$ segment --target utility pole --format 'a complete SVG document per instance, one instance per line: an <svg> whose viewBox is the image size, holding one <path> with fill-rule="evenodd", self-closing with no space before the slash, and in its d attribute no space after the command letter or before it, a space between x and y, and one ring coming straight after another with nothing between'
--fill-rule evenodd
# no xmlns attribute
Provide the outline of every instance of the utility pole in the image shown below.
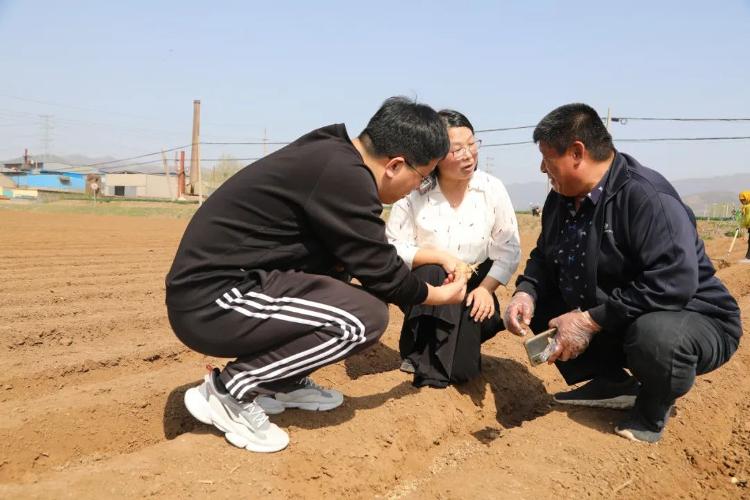
<svg viewBox="0 0 750 500"><path fill-rule="evenodd" d="M485 157L485 168L487 172L491 172L493 167L493 165L494 157Z"/></svg>
<svg viewBox="0 0 750 500"><path fill-rule="evenodd" d="M175 202L175 196L173 195L172 188L171 184L167 158L165 150L162 148L161 154L162 158L164 172L167 185L168 192L171 200Z"/></svg>
<svg viewBox="0 0 750 500"><path fill-rule="evenodd" d="M265 157L267 153L267 148L266 144L267 140L267 130L268 129L264 128L263 135L263 141L262 139L263 145L263 157Z"/></svg>
<svg viewBox="0 0 750 500"><path fill-rule="evenodd" d="M39 115L41 119L42 144L43 154L43 161L46 163L48 160L49 153L51 148L52 140L52 132L54 127L51 121L54 116L45 114L46 115Z"/></svg>
<svg viewBox="0 0 750 500"><path fill-rule="evenodd" d="M180 152L175 150L174 155L174 171L176 175L176 199L180 199L182 194L180 188L180 169L179 160Z"/></svg>
<svg viewBox="0 0 750 500"><path fill-rule="evenodd" d="M185 171L184 167L185 163L185 152L181 150L179 153L179 163L177 171L178 173L178 199L184 200L185 188Z"/></svg>
<svg viewBox="0 0 750 500"><path fill-rule="evenodd" d="M200 100L193 100L193 118L192 141L191 156L190 179L190 188L191 194L198 194L199 198L199 205L202 204L202 191L201 184L200 161Z"/></svg>
<svg viewBox="0 0 750 500"><path fill-rule="evenodd" d="M608 108L606 120L605 125L606 129L609 131L611 120L611 110L612 109Z"/></svg>

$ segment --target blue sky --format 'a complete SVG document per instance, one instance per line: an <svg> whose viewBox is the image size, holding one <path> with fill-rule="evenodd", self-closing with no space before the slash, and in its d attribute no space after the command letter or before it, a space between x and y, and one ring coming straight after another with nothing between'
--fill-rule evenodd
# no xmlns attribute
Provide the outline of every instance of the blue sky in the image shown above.
<svg viewBox="0 0 750 500"><path fill-rule="evenodd" d="M605 114L610 107L614 116L683 117L750 117L750 0L603 2L599 1L455 2L429 1L327 2L64 1L0 0L0 160L19 156L25 147L38 154L42 153L42 115L50 115L50 153L126 157L190 143L193 98L202 100L202 138L206 141L255 141L266 135L270 141L287 141L321 125L342 121L355 136L386 96L405 94L438 108L449 107L465 112L477 129L532 125L555 106L574 101L585 101ZM672 179L709 176L750 171L750 141L677 143L620 143L616 145ZM612 124L614 139L656 137L750 136L750 123L648 123L631 121L626 125ZM481 153L485 167L508 183L542 180L535 145L485 148ZM203 146L202 157L255 157L262 153L258 146ZM481 134L486 144L529 140L531 129L512 132Z"/></svg>

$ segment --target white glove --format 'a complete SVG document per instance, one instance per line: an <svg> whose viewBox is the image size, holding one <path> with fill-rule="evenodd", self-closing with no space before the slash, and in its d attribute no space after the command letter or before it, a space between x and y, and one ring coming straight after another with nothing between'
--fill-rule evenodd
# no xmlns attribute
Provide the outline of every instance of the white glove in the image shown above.
<svg viewBox="0 0 750 500"><path fill-rule="evenodd" d="M553 319L549 322L549 326L557 328L557 333L555 338L557 345L555 352L547 359L548 363L552 363L556 360L567 361L570 359L574 359L586 350L594 334L602 328L593 320L588 312L583 312L579 310L575 310L564 314Z"/></svg>
<svg viewBox="0 0 750 500"><path fill-rule="evenodd" d="M504 312L503 319L505 327L514 334L523 336L527 333L527 329L530 324L534 311L534 299L528 293L522 292L518 292L514 294Z"/></svg>

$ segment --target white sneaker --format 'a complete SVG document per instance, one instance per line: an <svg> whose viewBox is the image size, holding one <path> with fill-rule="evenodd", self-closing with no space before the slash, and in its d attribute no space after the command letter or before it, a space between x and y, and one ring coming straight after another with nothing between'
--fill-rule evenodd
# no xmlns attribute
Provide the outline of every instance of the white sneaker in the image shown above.
<svg viewBox="0 0 750 500"><path fill-rule="evenodd" d="M255 402L262 408L267 415L275 415L284 412L285 408L284 404L276 399L271 395L260 395L255 398Z"/></svg>
<svg viewBox="0 0 750 500"><path fill-rule="evenodd" d="M273 396L261 395L256 398L255 402L262 407L265 412L269 414L275 414L283 412L287 408L298 408L313 411L326 411L331 410L339 406L343 403L343 394L338 391L321 387L308 377L304 377L303 379L291 386L289 391L283 392L278 392Z"/></svg>
<svg viewBox="0 0 750 500"><path fill-rule="evenodd" d="M256 401L248 402L236 401L229 393L220 391L217 387L215 379L218 375L218 371L213 371L204 377L204 381L201 385L187 390L184 397L185 405L189 412L198 420L206 424L213 425L224 433L227 440L235 446L256 452L275 452L283 449L289 444L289 438L287 433L276 425L270 422L262 407Z"/></svg>

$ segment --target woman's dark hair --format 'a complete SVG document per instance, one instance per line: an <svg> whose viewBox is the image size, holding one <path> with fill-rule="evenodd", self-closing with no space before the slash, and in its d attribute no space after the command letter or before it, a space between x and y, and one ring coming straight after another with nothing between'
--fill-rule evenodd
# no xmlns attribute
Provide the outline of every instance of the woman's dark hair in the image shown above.
<svg viewBox="0 0 750 500"><path fill-rule="evenodd" d="M458 127L466 127L470 129L473 135L474 131L473 126L465 115L457 111L449 109L442 109L438 113L447 128Z"/></svg>
<svg viewBox="0 0 750 500"><path fill-rule="evenodd" d="M446 155L450 146L446 128L441 118L433 108L402 96L388 98L371 119L359 137L368 152L377 156L403 156L412 166L423 166Z"/></svg>
<svg viewBox="0 0 750 500"><path fill-rule="evenodd" d="M446 128L463 127L469 128L474 135L474 127L465 115L457 111L449 109L442 109L438 113L446 127ZM436 179L439 174L439 168L437 168L430 174ZM478 161L475 165L475 171L478 166Z"/></svg>
<svg viewBox="0 0 750 500"><path fill-rule="evenodd" d="M536 127L533 133L533 139L535 143L541 142L553 148L560 154L564 153L573 142L580 141L585 145L591 157L596 161L603 161L607 159L614 149L611 136L607 130L597 112L590 106L580 103L573 103L561 106L546 115Z"/></svg>

